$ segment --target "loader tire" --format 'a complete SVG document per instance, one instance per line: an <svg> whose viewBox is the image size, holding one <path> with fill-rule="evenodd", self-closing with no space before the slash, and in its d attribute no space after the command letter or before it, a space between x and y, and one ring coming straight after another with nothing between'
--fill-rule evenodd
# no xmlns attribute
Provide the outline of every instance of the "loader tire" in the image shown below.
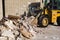
<svg viewBox="0 0 60 40"><path fill-rule="evenodd" d="M38 25L41 27L47 27L49 23L49 20L47 16L41 16L40 18L39 16Z"/></svg>
<svg viewBox="0 0 60 40"><path fill-rule="evenodd" d="M58 26L60 26L60 16L59 18L58 16L57 21Z"/></svg>

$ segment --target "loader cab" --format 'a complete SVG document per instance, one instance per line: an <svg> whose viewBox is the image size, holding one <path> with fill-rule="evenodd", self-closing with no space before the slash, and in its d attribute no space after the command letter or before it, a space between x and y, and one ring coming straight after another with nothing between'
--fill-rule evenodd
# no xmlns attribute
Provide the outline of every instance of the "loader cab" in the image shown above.
<svg viewBox="0 0 60 40"><path fill-rule="evenodd" d="M55 10L60 9L60 0L49 0L49 2L46 0L45 1L45 5L46 7L52 9L50 10Z"/></svg>
<svg viewBox="0 0 60 40"><path fill-rule="evenodd" d="M34 15L32 16L37 16L37 13L41 12L40 11L40 2L37 2L29 4L28 9L29 7L29 14Z"/></svg>
<svg viewBox="0 0 60 40"><path fill-rule="evenodd" d="M53 0L52 3L52 9L59 10L60 8L60 0Z"/></svg>

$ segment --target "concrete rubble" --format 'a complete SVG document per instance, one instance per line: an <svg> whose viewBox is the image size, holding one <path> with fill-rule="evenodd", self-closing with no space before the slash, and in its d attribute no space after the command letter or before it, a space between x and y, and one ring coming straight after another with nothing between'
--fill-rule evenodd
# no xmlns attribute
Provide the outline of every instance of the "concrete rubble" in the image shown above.
<svg viewBox="0 0 60 40"><path fill-rule="evenodd" d="M0 21L0 40L21 40L30 39L36 36L36 33L39 31L36 29L37 25L36 23L38 22L32 24L33 20L36 18L32 16L28 18L28 17L25 16L23 20L22 16L21 18L17 16L9 15L8 17L4 18ZM34 24L35 24L35 25L34 26Z"/></svg>
<svg viewBox="0 0 60 40"><path fill-rule="evenodd" d="M7 40L7 37L0 37L0 40Z"/></svg>
<svg viewBox="0 0 60 40"><path fill-rule="evenodd" d="M36 21L34 16L28 17L24 16L24 17L19 16L21 17L10 15L9 16L1 19L0 22L0 40L60 40L60 26L47 25L49 26L45 28L37 27L37 19ZM34 20L35 20L35 21L34 22Z"/></svg>

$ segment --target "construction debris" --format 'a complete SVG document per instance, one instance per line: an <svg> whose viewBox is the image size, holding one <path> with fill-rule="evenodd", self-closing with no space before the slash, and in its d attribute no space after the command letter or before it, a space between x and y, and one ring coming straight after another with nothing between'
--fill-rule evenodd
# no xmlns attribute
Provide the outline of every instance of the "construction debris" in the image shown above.
<svg viewBox="0 0 60 40"><path fill-rule="evenodd" d="M32 23L32 21L36 18L32 16L28 18L28 17L25 16L24 19L17 16L10 15L6 18L3 18L0 22L1 22L0 25L1 23L0 34L1 36L0 37L6 37L10 40L16 40L20 38L20 39L25 38L29 39L35 36L37 32L36 31L38 30L35 29L37 25L36 23ZM3 21L2 22L2 20L3 20ZM34 24L35 24L35 25L34 26Z"/></svg>
<svg viewBox="0 0 60 40"><path fill-rule="evenodd" d="M12 20L16 19L20 19L20 17L18 16L8 15L9 20L10 19L14 19Z"/></svg>
<svg viewBox="0 0 60 40"><path fill-rule="evenodd" d="M7 37L0 37L0 40L7 40Z"/></svg>

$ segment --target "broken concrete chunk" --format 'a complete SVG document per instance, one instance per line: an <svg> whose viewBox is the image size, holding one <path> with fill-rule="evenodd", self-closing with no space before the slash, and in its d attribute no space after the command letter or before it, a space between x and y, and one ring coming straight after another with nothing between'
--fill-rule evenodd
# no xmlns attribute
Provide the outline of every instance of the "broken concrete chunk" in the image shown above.
<svg viewBox="0 0 60 40"><path fill-rule="evenodd" d="M12 31L15 37L18 35L19 35L19 31L15 30Z"/></svg>
<svg viewBox="0 0 60 40"><path fill-rule="evenodd" d="M11 30L12 28L12 30L17 28L13 23L11 20L9 20L4 23L4 24L10 28Z"/></svg>
<svg viewBox="0 0 60 40"><path fill-rule="evenodd" d="M19 16L9 15L8 14L8 19L12 19L12 20L16 19L20 19L20 17Z"/></svg>
<svg viewBox="0 0 60 40"><path fill-rule="evenodd" d="M18 37L17 40L22 40L22 38Z"/></svg>
<svg viewBox="0 0 60 40"><path fill-rule="evenodd" d="M15 38L8 37L10 38L7 40L15 40Z"/></svg>
<svg viewBox="0 0 60 40"><path fill-rule="evenodd" d="M27 38L33 37L31 36L33 35L29 32L23 27L22 28L21 26L20 31L24 37L25 36Z"/></svg>
<svg viewBox="0 0 60 40"><path fill-rule="evenodd" d="M2 36L6 36L9 37L14 38L13 32L10 30L4 30L6 31L2 32Z"/></svg>
<svg viewBox="0 0 60 40"><path fill-rule="evenodd" d="M0 40L7 40L7 37L0 37Z"/></svg>

